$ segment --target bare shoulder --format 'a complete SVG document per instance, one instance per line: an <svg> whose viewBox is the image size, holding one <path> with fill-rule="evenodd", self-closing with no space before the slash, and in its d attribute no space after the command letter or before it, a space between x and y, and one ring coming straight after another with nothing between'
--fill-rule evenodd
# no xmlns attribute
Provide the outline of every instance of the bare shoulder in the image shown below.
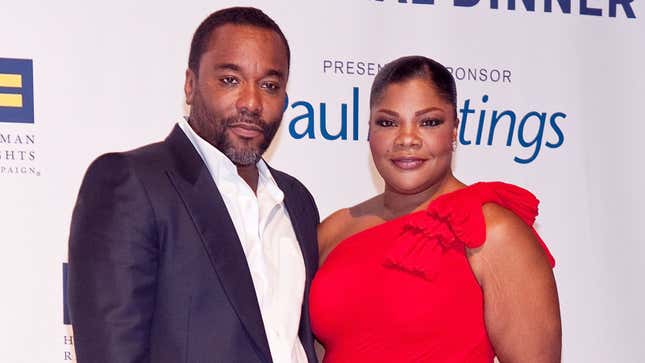
<svg viewBox="0 0 645 363"><path fill-rule="evenodd" d="M348 208L344 208L334 212L323 220L318 226L318 237L319 249L321 256L329 249L331 248L344 228L348 222L351 222L351 215Z"/></svg>
<svg viewBox="0 0 645 363"><path fill-rule="evenodd" d="M482 210L486 226L486 244L491 244L496 245L506 243L517 240L518 237L533 237L531 229L521 218L511 211L495 203L488 203L483 205ZM519 239L524 241L524 238Z"/></svg>
<svg viewBox="0 0 645 363"><path fill-rule="evenodd" d="M486 239L482 246L468 251L468 257L474 272L481 284L487 275L494 275L500 273L516 273L529 271L535 269L550 269L549 261L545 252L540 245L531 227L526 224L521 218L511 211L494 203L488 203L483 206L483 212L486 228Z"/></svg>
<svg viewBox="0 0 645 363"><path fill-rule="evenodd" d="M321 222L318 227L318 237L320 261L320 266L331 251L343 240L350 236L363 230L372 225L379 223L379 218L375 212L374 206L378 197L374 197L352 207L340 209L330 215Z"/></svg>

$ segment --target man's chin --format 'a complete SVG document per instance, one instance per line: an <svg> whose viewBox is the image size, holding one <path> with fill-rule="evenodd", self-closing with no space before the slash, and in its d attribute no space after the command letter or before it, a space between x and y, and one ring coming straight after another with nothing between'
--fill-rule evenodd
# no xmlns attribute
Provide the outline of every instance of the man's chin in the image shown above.
<svg viewBox="0 0 645 363"><path fill-rule="evenodd" d="M266 144L264 135L257 138L247 139L249 138L241 138L234 134L227 132L225 142L222 148L217 147L221 151L235 164L239 166L247 166L256 164L260 159L265 150L264 145Z"/></svg>
<svg viewBox="0 0 645 363"><path fill-rule="evenodd" d="M247 166L254 165L260 160L262 153L259 149L243 148L229 148L223 151L226 156L237 166Z"/></svg>

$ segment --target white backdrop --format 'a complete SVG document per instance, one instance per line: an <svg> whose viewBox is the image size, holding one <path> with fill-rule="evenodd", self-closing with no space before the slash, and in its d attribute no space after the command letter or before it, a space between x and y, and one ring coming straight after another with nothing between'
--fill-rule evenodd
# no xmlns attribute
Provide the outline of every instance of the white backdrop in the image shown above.
<svg viewBox="0 0 645 363"><path fill-rule="evenodd" d="M192 1L188 4L147 0L106 2L25 0L3 2L0 12L0 57L33 60L34 124L7 122L0 106L0 219L2 308L0 312L0 357L7 362L72 362L71 329L63 321L63 264L66 260L70 216L83 173L90 162L101 153L131 148L164 138L178 117L184 114L183 80L190 40L195 27L211 12L230 5L252 5L262 8L280 24L293 49L288 106L280 133L267 155L271 164L300 178L314 194L322 216L378 193L382 185L372 166L366 141L369 87L377 67L401 55L420 54L434 58L452 68L458 78L459 108L470 107L455 161L456 175L468 183L483 180L504 180L531 189L542 202L537 228L554 253L563 320L563 362L639 362L644 360L645 292L642 269L645 264L645 240L637 227L643 223L645 198L639 189L645 184L641 143L645 130L641 117L645 80L645 8L640 0L619 3L614 17L609 15L615 0L574 1L568 14L553 0L553 12L544 12L545 0L535 2L535 11L527 11L522 0L510 11L508 0L501 0L497 10L484 0L471 7L456 7L450 0L420 1L333 0L317 1ZM337 134L344 120L347 124L347 140L326 140L321 133L321 102L327 113L324 121L329 134ZM508 147L510 116L501 117L489 146L492 114L506 111L516 116ZM15 156L21 151L34 156L23 160ZM316 138L303 136L310 125ZM342 103L347 105L346 117L342 116ZM475 143L481 128L481 144Z"/></svg>

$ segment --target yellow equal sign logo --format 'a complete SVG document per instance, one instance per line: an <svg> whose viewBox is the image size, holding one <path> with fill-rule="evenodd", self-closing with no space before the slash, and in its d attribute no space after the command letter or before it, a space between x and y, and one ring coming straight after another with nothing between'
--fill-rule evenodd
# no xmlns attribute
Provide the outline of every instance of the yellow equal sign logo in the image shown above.
<svg viewBox="0 0 645 363"><path fill-rule="evenodd" d="M13 123L34 123L34 110L33 61L30 59L20 59L4 58L0 57L0 123L8 122Z"/></svg>
<svg viewBox="0 0 645 363"><path fill-rule="evenodd" d="M23 107L23 99L22 94L18 94L0 93L0 107L15 107L19 108ZM12 74L0 73L0 87L18 88L22 88L22 74Z"/></svg>

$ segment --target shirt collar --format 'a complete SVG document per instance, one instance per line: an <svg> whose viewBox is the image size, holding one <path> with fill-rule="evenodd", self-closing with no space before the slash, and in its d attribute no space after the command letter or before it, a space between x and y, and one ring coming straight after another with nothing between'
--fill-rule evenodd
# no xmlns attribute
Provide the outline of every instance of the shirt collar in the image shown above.
<svg viewBox="0 0 645 363"><path fill-rule="evenodd" d="M178 125L186 135L191 142L193 146L201 157L215 182L218 187L224 189L223 192L234 192L229 188L228 184L232 183L236 185L246 184L238 174L236 165L224 154L197 134L188 123L187 118L183 117L178 121ZM272 199L277 203L281 203L284 198L284 193L280 190L267 165L262 158L256 164L259 173L258 186L258 191L262 190L267 192Z"/></svg>
<svg viewBox="0 0 645 363"><path fill-rule="evenodd" d="M282 203L284 198L284 194L277 184L264 160L260 159L257 164L259 174L258 189L263 187L268 194L275 203Z"/></svg>

